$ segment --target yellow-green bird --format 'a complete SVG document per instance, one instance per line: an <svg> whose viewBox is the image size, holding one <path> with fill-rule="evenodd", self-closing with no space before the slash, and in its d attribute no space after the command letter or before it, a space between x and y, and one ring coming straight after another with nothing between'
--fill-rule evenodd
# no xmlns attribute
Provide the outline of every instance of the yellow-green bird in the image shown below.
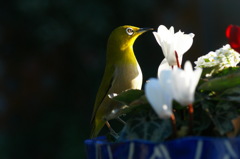
<svg viewBox="0 0 240 159"><path fill-rule="evenodd" d="M141 70L134 53L133 49L133 45L138 36L147 31L152 30L151 28L140 28L132 26L126 25L125 26L121 26L113 30L109 37L107 45L106 62L105 70L102 81L99 88L96 98L93 111L91 123L92 125L92 129L90 137L93 138L97 136L105 124L110 128L108 121L112 119L114 115L116 118L116 110L120 109L123 105L109 98L109 94L119 93L127 89L141 89L142 85L142 74Z"/></svg>

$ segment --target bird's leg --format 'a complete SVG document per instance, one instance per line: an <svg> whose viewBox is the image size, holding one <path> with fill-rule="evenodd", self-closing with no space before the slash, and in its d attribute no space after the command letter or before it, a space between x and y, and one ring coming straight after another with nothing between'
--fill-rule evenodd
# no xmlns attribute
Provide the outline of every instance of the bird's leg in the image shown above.
<svg viewBox="0 0 240 159"><path fill-rule="evenodd" d="M111 135L116 139L120 138L119 137L119 136L112 128L109 122L107 120L106 122L106 126L107 126L109 130Z"/></svg>
<svg viewBox="0 0 240 159"><path fill-rule="evenodd" d="M126 125L126 122L119 117L117 117L117 121L118 119L122 124Z"/></svg>

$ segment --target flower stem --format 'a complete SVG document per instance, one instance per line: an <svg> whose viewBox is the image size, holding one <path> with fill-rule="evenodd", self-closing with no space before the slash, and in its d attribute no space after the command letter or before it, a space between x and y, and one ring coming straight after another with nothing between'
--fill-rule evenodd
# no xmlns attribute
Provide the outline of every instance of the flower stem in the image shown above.
<svg viewBox="0 0 240 159"><path fill-rule="evenodd" d="M177 137L177 133L176 122L175 115L173 114L172 113L171 118L170 116L172 126L173 136L175 139Z"/></svg>
<svg viewBox="0 0 240 159"><path fill-rule="evenodd" d="M190 104L188 105L189 119L189 134L191 135L192 134L193 124L193 117L194 109L192 104Z"/></svg>
<svg viewBox="0 0 240 159"><path fill-rule="evenodd" d="M177 52L175 50L175 54L177 65L178 68L182 68L181 67L178 56Z"/></svg>

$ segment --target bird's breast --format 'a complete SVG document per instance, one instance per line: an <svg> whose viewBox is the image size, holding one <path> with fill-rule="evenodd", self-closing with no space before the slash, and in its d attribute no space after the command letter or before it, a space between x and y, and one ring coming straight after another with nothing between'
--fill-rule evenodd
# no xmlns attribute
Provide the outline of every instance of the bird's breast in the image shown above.
<svg viewBox="0 0 240 159"><path fill-rule="evenodd" d="M119 94L120 93L128 89L141 89L142 85L142 73L139 65L137 64L127 64L119 66L115 66L114 74L112 82L110 87L107 93L107 95L115 93ZM118 102L115 101L110 99L109 96L105 96L98 109L97 113L101 115L95 115L101 118L101 120L110 120L114 118L119 115L121 108L122 110L123 105Z"/></svg>
<svg viewBox="0 0 240 159"><path fill-rule="evenodd" d="M142 79L143 79L141 70L139 65L137 64L127 64L123 66L117 66L114 73L113 85L113 91L117 91L115 92L111 92L114 93L119 93L127 89L141 89L142 85Z"/></svg>

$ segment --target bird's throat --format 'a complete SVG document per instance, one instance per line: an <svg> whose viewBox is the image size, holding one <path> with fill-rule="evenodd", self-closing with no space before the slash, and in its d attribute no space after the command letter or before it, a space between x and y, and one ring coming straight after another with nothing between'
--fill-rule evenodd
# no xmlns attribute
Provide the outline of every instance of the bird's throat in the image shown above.
<svg viewBox="0 0 240 159"><path fill-rule="evenodd" d="M112 62L115 61L114 63L123 64L123 65L125 64L129 64L138 65L137 59L136 58L132 47L127 47L129 48L126 48L122 50L116 50L116 52L118 52L114 58Z"/></svg>

